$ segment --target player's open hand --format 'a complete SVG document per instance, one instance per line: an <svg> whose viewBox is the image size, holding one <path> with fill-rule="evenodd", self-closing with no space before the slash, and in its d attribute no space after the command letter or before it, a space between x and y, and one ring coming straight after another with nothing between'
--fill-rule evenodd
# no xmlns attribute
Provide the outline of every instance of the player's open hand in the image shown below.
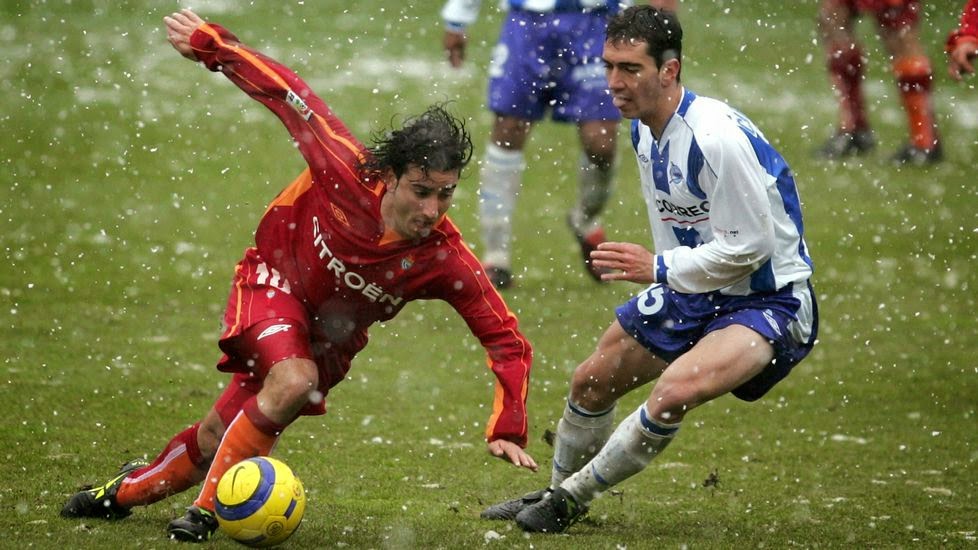
<svg viewBox="0 0 978 550"><path fill-rule="evenodd" d="M164 17L167 33L167 39L176 50L183 56L196 62L197 58L190 44L190 38L192 34L204 21L195 13L191 10L185 8L180 11Z"/></svg>
<svg viewBox="0 0 978 550"><path fill-rule="evenodd" d="M654 282L652 265L654 254L639 244L616 242L605 242L598 245L597 249L592 251L590 255L593 266L600 268L612 270L601 275L603 281L623 280L643 284L650 284Z"/></svg>
<svg viewBox="0 0 978 550"><path fill-rule="evenodd" d="M450 30L446 30L443 37L443 47L447 54L450 65L454 68L458 68L462 66L463 61L465 57L465 51L467 39L464 33L454 31Z"/></svg>
<svg viewBox="0 0 978 550"><path fill-rule="evenodd" d="M532 457L528 454L518 444L505 440L500 439L489 442L488 447L490 454L508 461L517 467L521 467L529 469L535 472L538 470L538 466Z"/></svg>
<svg viewBox="0 0 978 550"><path fill-rule="evenodd" d="M956 80L961 81L964 74L974 74L975 70L974 65L975 58L978 57L978 43L971 41L961 41L950 54L949 63L949 72L951 77Z"/></svg>

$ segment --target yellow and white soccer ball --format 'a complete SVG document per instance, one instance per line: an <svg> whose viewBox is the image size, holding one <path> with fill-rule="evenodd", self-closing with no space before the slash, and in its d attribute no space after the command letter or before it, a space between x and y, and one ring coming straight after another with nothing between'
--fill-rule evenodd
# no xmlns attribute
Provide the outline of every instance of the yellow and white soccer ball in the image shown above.
<svg viewBox="0 0 978 550"><path fill-rule="evenodd" d="M306 501L303 485L290 468L282 461L268 457L255 457L241 461L230 468L221 478L218 484L215 502L215 511L221 530L230 537L243 544L254 547L268 547L281 543L291 536L298 527L303 517Z"/></svg>

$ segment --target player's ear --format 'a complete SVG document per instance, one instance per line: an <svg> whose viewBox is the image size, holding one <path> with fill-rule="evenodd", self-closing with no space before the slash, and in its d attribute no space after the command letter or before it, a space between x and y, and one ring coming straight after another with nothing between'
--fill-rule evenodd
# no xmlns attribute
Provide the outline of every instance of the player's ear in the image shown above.
<svg viewBox="0 0 978 550"><path fill-rule="evenodd" d="M397 179L394 172L393 168L389 167L383 170L382 175L382 179L384 183L388 190L392 190L396 187Z"/></svg>
<svg viewBox="0 0 978 550"><path fill-rule="evenodd" d="M670 58L663 62L662 68L660 70L660 78L662 78L662 82L667 85L671 84L678 80L680 72L680 63L678 59L674 58Z"/></svg>

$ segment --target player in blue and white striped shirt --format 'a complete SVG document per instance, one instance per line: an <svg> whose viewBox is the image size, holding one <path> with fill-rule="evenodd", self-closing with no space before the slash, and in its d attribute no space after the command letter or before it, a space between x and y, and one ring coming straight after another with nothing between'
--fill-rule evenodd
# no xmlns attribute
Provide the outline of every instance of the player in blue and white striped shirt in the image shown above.
<svg viewBox="0 0 978 550"><path fill-rule="evenodd" d="M644 6L629 8L609 22L602 56L613 101L624 117L633 120L631 132L650 220L655 254L641 244L605 242L591 255L595 265L612 271L602 278L652 284L616 310L617 318L599 341L596 351L576 369L563 416L558 425L550 488L487 508L483 517L514 519L526 531L561 532L581 516L595 496L642 470L673 440L687 412L728 392L748 402L761 398L811 351L817 332L817 310L810 280L813 266L805 240L799 199L793 176L784 159L745 116L720 101L695 95L680 84L682 30L674 14ZM657 380L648 399L612 432L616 399L653 380Z"/></svg>

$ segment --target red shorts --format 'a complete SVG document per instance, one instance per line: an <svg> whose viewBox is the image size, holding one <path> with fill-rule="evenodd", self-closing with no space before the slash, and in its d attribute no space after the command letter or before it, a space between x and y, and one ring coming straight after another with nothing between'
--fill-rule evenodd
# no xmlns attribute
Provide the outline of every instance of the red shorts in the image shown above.
<svg viewBox="0 0 978 550"><path fill-rule="evenodd" d="M873 14L880 26L888 28L902 28L916 25L919 18L920 0L825 0L826 4L844 7L855 15L862 13Z"/></svg>
<svg viewBox="0 0 978 550"><path fill-rule="evenodd" d="M301 301L292 294L288 281L261 259L256 249L250 247L236 267L232 286L224 316L225 329L218 343L224 354L216 366L220 371L234 373L232 381L215 406L226 425L236 412L247 398L258 393L269 370L276 362L291 358L305 358L314 360L318 366L319 384L317 389L321 397L317 402L312 402L300 411L300 415L316 415L325 413L325 397L331 387L342 381L349 370L352 358L367 343L366 331L356 331L341 343L330 340Z"/></svg>

